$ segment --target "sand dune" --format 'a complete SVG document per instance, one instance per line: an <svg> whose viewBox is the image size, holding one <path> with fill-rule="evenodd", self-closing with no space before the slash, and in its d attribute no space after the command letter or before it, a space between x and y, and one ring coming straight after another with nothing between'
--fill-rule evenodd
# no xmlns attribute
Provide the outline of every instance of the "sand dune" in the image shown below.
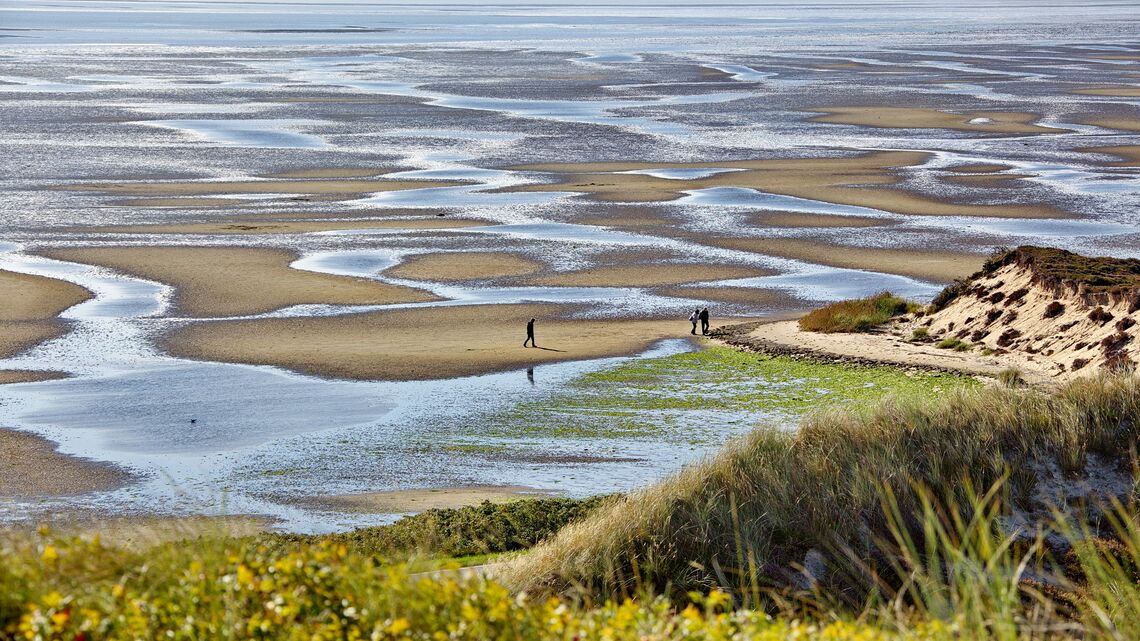
<svg viewBox="0 0 1140 641"><path fill-rule="evenodd" d="M291 251L273 249L238 247L200 247L147 246L143 247L85 247L44 250L44 255L61 260L104 266L136 276L168 284L176 289L174 302L177 312L193 316L206 317L260 314L296 304L385 304L434 300L435 296L423 291L359 278L331 275L295 269L289 266L298 256Z"/></svg>

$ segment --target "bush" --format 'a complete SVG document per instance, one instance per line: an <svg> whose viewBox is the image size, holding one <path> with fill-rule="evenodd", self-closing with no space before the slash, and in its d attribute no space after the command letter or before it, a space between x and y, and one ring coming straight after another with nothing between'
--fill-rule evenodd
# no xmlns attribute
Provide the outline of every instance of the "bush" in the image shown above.
<svg viewBox="0 0 1140 641"><path fill-rule="evenodd" d="M913 329L910 339L913 342L926 342L930 340L930 337L928 329L924 327Z"/></svg>
<svg viewBox="0 0 1140 641"><path fill-rule="evenodd" d="M956 337L946 337L935 346L940 349L952 349L961 352L969 351L973 347L968 343Z"/></svg>
<svg viewBox="0 0 1140 641"><path fill-rule="evenodd" d="M613 496L596 496L584 499L553 498L527 499L498 504L486 501L479 505L453 509L435 509L402 519L391 525L356 529L350 532L325 535L265 534L260 542L271 546L306 545L327 542L343 545L358 553L387 558L406 558L413 555L459 557L507 552L528 548L556 532L569 523L579 520L612 500Z"/></svg>
<svg viewBox="0 0 1140 641"><path fill-rule="evenodd" d="M867 298L837 302L811 312L800 319L799 324L801 330L824 333L844 333L867 332L885 323L895 316L920 309L918 305L887 292L883 292Z"/></svg>

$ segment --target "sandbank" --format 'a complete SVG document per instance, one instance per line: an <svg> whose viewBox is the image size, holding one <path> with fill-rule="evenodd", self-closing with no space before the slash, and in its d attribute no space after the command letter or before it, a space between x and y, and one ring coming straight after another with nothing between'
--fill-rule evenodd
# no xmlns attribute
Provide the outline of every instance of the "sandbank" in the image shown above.
<svg viewBox="0 0 1140 641"><path fill-rule="evenodd" d="M59 453L54 443L37 435L0 428L0 490L0 497L22 499L76 495L114 489L126 483L131 478L126 472L113 466Z"/></svg>
<svg viewBox="0 0 1140 641"><path fill-rule="evenodd" d="M976 163L968 164L958 165L945 168L945 171L956 173L968 174L983 173L994 173L1008 170L1014 167L1002 164Z"/></svg>
<svg viewBox="0 0 1140 641"><path fill-rule="evenodd" d="M1097 117L1083 119L1081 123L1111 129L1115 129L1132 132L1140 132L1140 118L1114 117Z"/></svg>
<svg viewBox="0 0 1140 641"><path fill-rule="evenodd" d="M0 357L5 357L25 350L41 342L61 335L67 327L55 317L70 307L90 299L93 295L87 289L63 280L8 271L0 270L0 324Z"/></svg>
<svg viewBox="0 0 1140 641"><path fill-rule="evenodd" d="M54 259L102 266L175 287L174 303L177 312L192 316L207 317L258 314L297 304L344 304L367 305L430 301L436 298L427 292L361 278L324 274L296 269L289 266L299 256L291 251L265 248L170 246L51 248L40 253Z"/></svg>
<svg viewBox="0 0 1140 641"><path fill-rule="evenodd" d="M272 365L320 376L375 380L429 380L481 374L553 362L626 355L643 351L661 338L687 337L690 327L679 311L677 320L568 320L563 317L574 308L558 305L526 304L516 305L443 306L393 310L327 317L257 319L199 322L172 331L162 339L166 348L177 356L204 360ZM536 336L540 349L522 347L527 319L537 317Z"/></svg>
<svg viewBox="0 0 1140 641"><path fill-rule="evenodd" d="M864 228L889 225L894 224L892 220L887 219L857 216L817 214L790 212L761 212L751 216L752 223L759 227L794 228Z"/></svg>
<svg viewBox="0 0 1140 641"><path fill-rule="evenodd" d="M392 172L394 170L389 168L345 167L343 168L319 168L297 169L274 173L266 176L272 178L295 179L319 179L342 178L371 178Z"/></svg>
<svg viewBox="0 0 1140 641"><path fill-rule="evenodd" d="M115 201L111 204L116 206L137 207L173 208L211 208L244 205L249 203L241 199L223 198L189 197L191 198L149 198L127 199Z"/></svg>
<svg viewBox="0 0 1140 641"><path fill-rule="evenodd" d="M68 377L68 374L64 372L39 370L0 370L0 385L17 383L36 382L59 379Z"/></svg>
<svg viewBox="0 0 1140 641"><path fill-rule="evenodd" d="M466 486L458 487L400 490L347 495L317 497L301 501L305 504L340 512L359 513L392 514L416 513L434 509L453 509L480 504L485 501L504 503L528 498L553 496L555 492L520 486Z"/></svg>
<svg viewBox="0 0 1140 641"><path fill-rule="evenodd" d="M922 165L930 156L925 152L887 151L837 158L808 158L687 163L642 163L630 162L537 164L520 166L514 169L557 174L559 179L552 183L534 184L511 187L507 191L583 193L597 200L619 202L664 202L682 197L686 191L716 187L738 187L832 203L860 206L911 215L969 216L1033 218L1066 218L1072 215L1052 207L1041 205L994 205L958 204L897 188L901 179L896 169ZM682 180L659 178L643 174L617 173L637 170L671 168L712 168L716 167L743 169L697 179Z"/></svg>
<svg viewBox="0 0 1140 641"><path fill-rule="evenodd" d="M532 285L564 287L652 287L772 275L773 271L735 265L725 265L665 263L643 265L607 266L572 272L550 274L528 281Z"/></svg>
<svg viewBox="0 0 1140 641"><path fill-rule="evenodd" d="M312 233L326 231L360 229L443 229L485 226L491 223L470 219L457 219L434 217L407 219L315 220L247 222L227 222L160 224L74 228L67 230L78 233L217 235L264 235Z"/></svg>
<svg viewBox="0 0 1140 641"><path fill-rule="evenodd" d="M1140 97L1140 86L1132 85L1123 85L1119 86L1111 86L1077 89L1071 93L1082 95L1116 97Z"/></svg>
<svg viewBox="0 0 1140 641"><path fill-rule="evenodd" d="M1121 146L1112 146L1083 148L1078 151L1089 153L1094 153L1107 154L1119 157L1123 160L1104 163L1106 166L1121 167L1136 167L1140 166L1140 145L1123 145Z"/></svg>
<svg viewBox="0 0 1140 641"><path fill-rule="evenodd" d="M398 180L337 180L333 179L319 180L259 180L242 181L169 181L88 183L59 186L55 189L70 191L85 191L137 196L201 196L221 194L247 194L258 193L291 194L356 195L379 192L465 185L471 183L458 181Z"/></svg>
<svg viewBox="0 0 1140 641"><path fill-rule="evenodd" d="M504 252L443 252L412 256L399 264L385 271L385 275L412 280L452 282L517 276L537 273L545 267L542 263Z"/></svg>
<svg viewBox="0 0 1140 641"><path fill-rule="evenodd" d="M811 122L853 125L881 128L932 129L947 129L960 131L1003 134L1022 134L1065 133L1069 130L1032 124L1042 118L1039 114L1019 112L981 111L961 114L925 108L893 107L840 107L810 109L824 114L807 119Z"/></svg>
<svg viewBox="0 0 1140 641"><path fill-rule="evenodd" d="M704 239L707 244L728 248L799 260L828 266L863 270L900 275L940 282L949 282L969 275L980 269L985 257L981 255L933 250L917 250L842 246L819 240L780 238L731 238L717 237Z"/></svg>

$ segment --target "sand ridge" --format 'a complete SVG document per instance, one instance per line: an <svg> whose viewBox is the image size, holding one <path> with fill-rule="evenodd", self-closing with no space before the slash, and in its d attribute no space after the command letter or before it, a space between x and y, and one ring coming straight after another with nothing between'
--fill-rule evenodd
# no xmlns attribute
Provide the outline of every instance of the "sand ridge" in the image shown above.
<svg viewBox="0 0 1140 641"><path fill-rule="evenodd" d="M68 377L68 374L64 372L41 370L0 370L0 385L7 384L33 382L37 382L49 380L55 380Z"/></svg>
<svg viewBox="0 0 1140 641"><path fill-rule="evenodd" d="M384 271L385 275L403 279L428 281L455 282L527 275L539 272L545 267L542 263L506 252L442 252L423 254L412 256Z"/></svg>
<svg viewBox="0 0 1140 641"><path fill-rule="evenodd" d="M922 165L931 156L926 152L884 151L844 157L724 161L720 162L670 163L615 162L595 163L552 163L517 166L516 170L556 174L557 181L513 187L505 191L582 193L601 201L624 202L664 202L681 198L688 191L718 187L738 187L832 203L865 207L896 213L915 215L1039 218L1065 218L1071 215L1053 207L1044 205L996 205L960 204L898 188L902 179L896 170ZM720 173L700 179L670 179L624 172L669 168L729 168L742 170Z"/></svg>
<svg viewBox="0 0 1140 641"><path fill-rule="evenodd" d="M93 294L85 288L63 280L9 271L0 269L0 357L13 355L44 341L60 335L66 330L66 325L55 317L69 308L92 298Z"/></svg>
<svg viewBox="0 0 1140 641"><path fill-rule="evenodd" d="M1070 130L1032 124L1042 119L1039 114L1023 112L982 111L961 114L925 108L875 106L871 107L838 107L809 109L824 114L809 118L808 122L852 125L881 128L928 129L946 129L971 132L1003 134L1025 134L1066 133Z"/></svg>
<svg viewBox="0 0 1140 641"><path fill-rule="evenodd" d="M37 435L0 428L0 488L0 497L24 499L28 498L65 496L112 490L125 484L130 478L129 474L116 467L62 454L57 451L54 443Z"/></svg>
<svg viewBox="0 0 1140 641"><path fill-rule="evenodd" d="M423 230L461 228L490 225L485 221L432 216L410 219L387 218L378 220L370 219L336 220L309 220L213 222L164 224L151 224L74 228L67 230L76 233L103 234L164 234L187 235L268 235L313 233L317 232L360 229L394 229Z"/></svg>
<svg viewBox="0 0 1140 641"><path fill-rule="evenodd" d="M729 265L673 263L657 263L653 264L615 265L598 267L573 272L553 273L529 280L528 284L540 286L569 287L653 287L773 275L773 271L752 267Z"/></svg>
<svg viewBox="0 0 1140 641"><path fill-rule="evenodd" d="M1104 163L1105 166L1120 167L1140 167L1140 145L1121 145L1119 146L1089 147L1080 149L1079 151L1090 153L1106 154L1116 156L1122 160Z"/></svg>
<svg viewBox="0 0 1140 641"><path fill-rule="evenodd" d="M61 260L102 266L170 285L176 289L174 301L176 312L199 317L234 316L264 313L296 304L338 304L373 305L430 301L437 299L428 292L366 279L318 273L289 267L299 255L287 250L245 247L161 246L101 246L42 250L42 255Z"/></svg>
<svg viewBox="0 0 1140 641"><path fill-rule="evenodd" d="M210 321L195 323L170 331L161 342L174 355L193 359L271 365L320 376L372 380L430 380L482 374L554 362L589 359L638 353L662 338L687 338L690 330L685 310L679 310L676 320L572 320L565 318L578 307L544 304L436 306L324 317ZM537 317L536 338L540 349L523 347L526 321Z"/></svg>

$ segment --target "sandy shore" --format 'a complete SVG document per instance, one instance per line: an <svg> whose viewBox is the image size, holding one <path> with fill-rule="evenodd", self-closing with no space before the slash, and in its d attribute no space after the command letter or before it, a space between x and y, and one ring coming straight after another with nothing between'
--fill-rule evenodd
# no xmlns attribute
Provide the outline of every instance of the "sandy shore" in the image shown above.
<svg viewBox="0 0 1140 641"><path fill-rule="evenodd" d="M414 256L385 271L386 275L409 280L452 282L528 275L541 271L545 267L542 263L504 252L441 252Z"/></svg>
<svg viewBox="0 0 1140 641"><path fill-rule="evenodd" d="M0 370L0 385L17 383L36 382L65 378L69 375L63 372L35 370Z"/></svg>
<svg viewBox="0 0 1140 641"><path fill-rule="evenodd" d="M709 238L704 241L710 245L805 261L828 266L872 271L906 276L939 282L949 282L957 278L968 276L980 268L985 258L981 255L929 250L911 250L841 246L822 241L786 238Z"/></svg>
<svg viewBox="0 0 1140 641"><path fill-rule="evenodd" d="M528 281L531 285L563 287L654 287L772 275L771 271L756 268L733 265L659 263L650 265L607 266L572 272L550 274Z"/></svg>
<svg viewBox="0 0 1140 641"><path fill-rule="evenodd" d="M465 185L470 183L457 181L337 179L313 180L286 180L211 181L156 181L152 182L134 181L99 183L87 183L55 187L66 191L86 191L135 196L204 196L222 194L251 194L256 193L293 194L357 195L380 192Z"/></svg>
<svg viewBox="0 0 1140 641"><path fill-rule="evenodd" d="M0 357L6 357L25 350L38 343L60 335L66 330L66 325L56 318L61 312L92 297L91 292L77 285L61 280L0 270L0 328Z"/></svg>
<svg viewBox="0 0 1140 641"><path fill-rule="evenodd" d="M176 288L174 300L176 311L190 316L209 317L259 314L298 304L386 304L435 300L431 294L419 290L386 284L366 279L324 274L296 269L289 266L298 256L291 251L273 249L238 247L195 247L148 246L144 247L85 247L44 250L43 255L62 260L102 266L125 272L132 275L168 284Z"/></svg>
<svg viewBox="0 0 1140 641"><path fill-rule="evenodd" d="M538 164L515 167L520 170L557 174L556 182L515 187L509 191L584 193L597 200L619 202L663 202L683 197L685 191L715 187L736 187L757 189L764 192L914 215L1057 218L1071 217L1065 212L1046 205L992 205L958 204L898 188L898 169L921 165L929 156L924 152L890 151L869 153L853 157L734 161L703 163L635 163L631 162ZM713 168L717 167L742 169L698 179L680 180L620 172L668 168Z"/></svg>
<svg viewBox="0 0 1140 641"><path fill-rule="evenodd" d="M480 220L438 217L403 219L322 220L225 222L167 224L152 224L79 228L68 230L77 233L102 234L106 233L139 234L222 235L267 235L311 233L326 231L360 229L439 229L462 228L488 225L489 223Z"/></svg>
<svg viewBox="0 0 1140 641"><path fill-rule="evenodd" d="M197 323L173 331L162 342L177 356L207 360L272 365L316 375L353 379L406 380L439 379L501 371L545 363L625 355L640 352L664 337L687 338L690 327L681 313L677 320L566 320L562 318L573 309L564 305L515 305L446 306L397 310L329 317L217 321ZM526 320L536 316L536 338L540 349L522 347Z"/></svg>
<svg viewBox="0 0 1140 641"><path fill-rule="evenodd" d="M554 492L519 486L466 486L377 492L360 494L318 497L302 501L305 505L341 512L387 514L417 513L433 509L452 509L481 504L485 501L503 503L522 499L554 496Z"/></svg>
<svg viewBox="0 0 1140 641"><path fill-rule="evenodd" d="M797 320L785 320L771 323L763 323L740 335L722 334L712 339L739 347L749 346L766 351L801 353L811 352L829 356L895 365L950 370L993 377L1005 369L1016 367L1021 370L1024 378L1030 383L1045 385L1054 382L1053 376L1037 364L1011 354L1000 356L985 356L937 348L930 344L912 343L892 334L826 334L800 331Z"/></svg>
<svg viewBox="0 0 1140 641"><path fill-rule="evenodd" d="M1042 118L1038 113L981 111L961 114L932 109L876 106L872 107L842 107L810 109L825 114L809 118L810 122L853 125L882 128L931 129L946 129L973 132L1003 134L1028 134L1065 133L1070 130L1049 127L1033 124Z"/></svg>
<svg viewBox="0 0 1140 641"><path fill-rule="evenodd" d="M1092 147L1079 149L1083 152L1092 153L1109 154L1120 158L1123 160L1105 163L1106 166L1121 167L1136 167L1140 166L1140 145L1124 145L1120 146Z"/></svg>
<svg viewBox="0 0 1140 641"><path fill-rule="evenodd" d="M56 451L56 445L48 440L30 433L0 429L0 490L0 497L22 499L76 495L90 492L110 490L122 486L131 478L126 472L113 466L61 454Z"/></svg>

